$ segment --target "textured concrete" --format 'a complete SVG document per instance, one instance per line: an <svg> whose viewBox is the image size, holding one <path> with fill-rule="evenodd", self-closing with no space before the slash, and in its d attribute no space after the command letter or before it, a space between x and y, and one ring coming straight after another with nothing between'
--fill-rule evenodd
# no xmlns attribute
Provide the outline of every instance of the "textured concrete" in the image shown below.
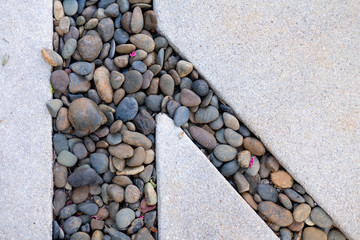
<svg viewBox="0 0 360 240"><path fill-rule="evenodd" d="M158 218L159 236L161 240L196 239L237 239L248 240L258 239L269 240L278 238L225 179L206 157L184 133L181 137L182 130L174 125L173 120L166 115L162 114L157 114L156 138L157 170Z"/></svg>
<svg viewBox="0 0 360 240"><path fill-rule="evenodd" d="M51 118L46 109L45 102L51 98L49 84L50 68L42 58L40 51L43 47L52 48L52 1L47 0L31 1L4 0L0 2L1 13L0 18L0 130L0 239L51 239L52 207L52 165ZM2 67L4 54L9 54L9 61Z"/></svg>
<svg viewBox="0 0 360 240"><path fill-rule="evenodd" d="M360 239L360 158L360 63L359 59L360 45L360 1L262 1L258 0L244 1L210 0L206 1L154 0L154 8L159 20L159 30L182 55L193 63L199 72L207 79L218 95L234 108L238 116L264 143L269 150L279 159L281 163L330 215L345 233L352 239Z"/></svg>

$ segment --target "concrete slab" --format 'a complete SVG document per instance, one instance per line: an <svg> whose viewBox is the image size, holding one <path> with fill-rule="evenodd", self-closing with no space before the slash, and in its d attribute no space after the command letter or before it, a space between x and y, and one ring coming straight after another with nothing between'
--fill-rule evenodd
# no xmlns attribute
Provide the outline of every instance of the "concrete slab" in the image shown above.
<svg viewBox="0 0 360 240"><path fill-rule="evenodd" d="M359 14L360 6L359 1L346 1L336 2L328 0L315 2L305 1L262 1L258 0L246 1L209 0L200 2L195 0L154 0L154 9L158 16L158 27L160 32L167 37L173 47L184 57L193 63L197 69L208 81L218 95L234 108L238 116L263 142L287 170L291 174L295 177L334 220L341 229L352 239L360 239L360 160L360 86L359 82L360 22Z"/></svg>
<svg viewBox="0 0 360 240"><path fill-rule="evenodd" d="M245 240L262 239L279 239L272 231L233 188L210 162L204 154L200 151L186 134L179 136L183 131L174 125L173 120L164 114L157 114L156 139L156 145L158 209L158 218L159 236L161 240L194 239L241 239Z"/></svg>
<svg viewBox="0 0 360 240"><path fill-rule="evenodd" d="M50 67L42 58L40 51L43 47L52 48L52 1L45 0L35 1L26 1L8 0L0 2L0 7L3 11L0 17L0 113L0 187L1 191L0 200L0 239L51 239L52 215L52 142L51 138L52 128L51 118L44 103L52 97L49 86ZM6 53L10 57L3 67L3 58Z"/></svg>

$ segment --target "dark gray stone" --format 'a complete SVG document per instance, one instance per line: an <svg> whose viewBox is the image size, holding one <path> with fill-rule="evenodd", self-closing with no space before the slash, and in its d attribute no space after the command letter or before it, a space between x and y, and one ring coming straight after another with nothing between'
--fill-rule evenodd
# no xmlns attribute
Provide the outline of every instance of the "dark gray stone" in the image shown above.
<svg viewBox="0 0 360 240"><path fill-rule="evenodd" d="M116 109L115 115L115 119L117 120L121 120L124 122L126 122L134 119L138 111L138 104L135 98L129 97L125 97L119 104Z"/></svg>

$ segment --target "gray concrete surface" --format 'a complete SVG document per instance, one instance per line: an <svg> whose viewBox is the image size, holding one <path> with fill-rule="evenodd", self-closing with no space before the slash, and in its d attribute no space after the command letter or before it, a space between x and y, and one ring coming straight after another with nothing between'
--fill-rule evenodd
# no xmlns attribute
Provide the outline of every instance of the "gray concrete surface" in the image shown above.
<svg viewBox="0 0 360 240"><path fill-rule="evenodd" d="M51 98L51 94L49 86L50 67L42 58L40 51L43 47L52 48L52 0L29 1L5 0L0 2L1 13L0 18L0 164L0 239L51 239L52 209L52 161L51 118L46 109L45 102ZM8 62L2 67L3 57L7 53L9 57Z"/></svg>
<svg viewBox="0 0 360 240"><path fill-rule="evenodd" d="M251 208L210 162L204 154L200 151L186 134L180 135L183 131L174 125L173 120L164 114L158 114L156 130L156 154L158 206L158 220L159 236L161 240L196 239L236 239L249 240L258 239L269 240L278 238L256 213Z"/></svg>
<svg viewBox="0 0 360 240"><path fill-rule="evenodd" d="M352 239L360 239L360 160L360 63L359 59L360 47L360 3L356 1L264 1L257 0L245 1L210 0L206 1L154 0L154 9L158 16L159 30L182 56L191 61L199 71L208 81L218 95L234 108L238 116L264 143L269 150L279 159L281 163L306 189L313 197L330 215L341 229Z"/></svg>

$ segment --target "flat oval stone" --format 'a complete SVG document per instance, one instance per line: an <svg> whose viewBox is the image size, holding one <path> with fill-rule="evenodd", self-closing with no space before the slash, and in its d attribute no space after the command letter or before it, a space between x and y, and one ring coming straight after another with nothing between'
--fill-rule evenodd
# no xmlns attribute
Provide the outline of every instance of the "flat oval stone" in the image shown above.
<svg viewBox="0 0 360 240"><path fill-rule="evenodd" d="M172 96L174 92L175 86L175 84L173 79L169 74L165 74L161 76L160 79L159 85L161 90L164 95Z"/></svg>
<svg viewBox="0 0 360 240"><path fill-rule="evenodd" d="M316 207L311 210L311 212L310 217L313 222L318 226L322 228L328 228L332 226L332 221L330 217L326 214L324 210L319 207Z"/></svg>
<svg viewBox="0 0 360 240"><path fill-rule="evenodd" d="M52 99L46 102L46 106L51 116L54 118L56 117L58 112L63 105L63 102L59 99Z"/></svg>
<svg viewBox="0 0 360 240"><path fill-rule="evenodd" d="M115 57L114 60L115 65L120 68L124 68L128 65L129 59L129 55L123 55L121 56Z"/></svg>
<svg viewBox="0 0 360 240"><path fill-rule="evenodd" d="M207 83L204 80L200 79L195 81L194 81L192 85L192 89L195 93L201 97L202 97L206 96L209 92L209 87Z"/></svg>
<svg viewBox="0 0 360 240"><path fill-rule="evenodd" d="M66 41L64 46L62 50L62 57L65 59L69 59L74 52L75 52L77 45L77 41L73 38L70 39Z"/></svg>
<svg viewBox="0 0 360 240"><path fill-rule="evenodd" d="M281 193L278 196L279 200L284 207L290 210L292 210L293 206L292 202L291 201L285 194Z"/></svg>
<svg viewBox="0 0 360 240"><path fill-rule="evenodd" d="M103 101L107 103L111 103L113 98L113 89L110 82L110 73L108 69L106 67L102 66L98 68L97 68L94 73L94 80L97 91L100 97Z"/></svg>
<svg viewBox="0 0 360 240"><path fill-rule="evenodd" d="M317 228L313 227L308 227L304 229L302 239L305 240L327 240L327 237L325 233L321 230Z"/></svg>
<svg viewBox="0 0 360 240"><path fill-rule="evenodd" d="M127 186L125 190L125 201L128 203L136 203L140 198L141 194L139 189L135 185L131 184Z"/></svg>
<svg viewBox="0 0 360 240"><path fill-rule="evenodd" d="M346 240L346 237L339 231L335 229L331 229L328 234L328 240Z"/></svg>
<svg viewBox="0 0 360 240"><path fill-rule="evenodd" d="M270 174L271 181L279 188L285 189L286 188L291 188L293 185L294 181L292 177L286 172L282 170L279 171L275 172L274 172Z"/></svg>
<svg viewBox="0 0 360 240"><path fill-rule="evenodd" d="M115 3L113 3L109 5L105 10L105 14L110 17L117 17L119 14L120 13L118 5Z"/></svg>
<svg viewBox="0 0 360 240"><path fill-rule="evenodd" d="M290 211L282 207L281 207L270 201L262 201L258 206L258 211L262 214L268 219L272 222L276 224L281 227L286 227L292 224L293 223L293 219L292 215Z"/></svg>
<svg viewBox="0 0 360 240"><path fill-rule="evenodd" d="M133 121L136 127L136 129L145 135L147 135L154 131L156 124L154 118L143 108L142 107L139 111L139 112Z"/></svg>
<svg viewBox="0 0 360 240"><path fill-rule="evenodd" d="M311 212L311 207L307 204L304 203L299 205L294 209L293 213L293 217L296 222L302 222L306 220L309 216Z"/></svg>
<svg viewBox="0 0 360 240"><path fill-rule="evenodd" d="M110 19L112 18L105 18L101 20L100 21L97 27L97 30L100 36L103 41L103 42L107 42L113 37L114 33L114 22Z"/></svg>
<svg viewBox="0 0 360 240"><path fill-rule="evenodd" d="M109 146L109 148L108 149L110 154L118 158L123 159L132 157L134 153L133 150L133 148L127 144L123 143L120 144L115 146Z"/></svg>
<svg viewBox="0 0 360 240"><path fill-rule="evenodd" d="M146 183L144 189L145 198L146 200L146 204L152 206L150 205L155 205L157 202L157 195L155 190L154 189L154 188L151 183Z"/></svg>
<svg viewBox="0 0 360 240"><path fill-rule="evenodd" d="M181 78L185 77L192 72L193 68L193 65L191 63L184 60L181 60L177 63L176 68L176 69L180 77Z"/></svg>
<svg viewBox="0 0 360 240"><path fill-rule="evenodd" d="M129 208L122 208L116 215L116 224L119 229L122 230L126 229L131 223L135 218L135 214L134 211Z"/></svg>
<svg viewBox="0 0 360 240"><path fill-rule="evenodd" d="M224 136L227 143L232 146L235 147L240 147L243 143L243 138L240 134L236 132L232 129L228 128L226 128L224 132Z"/></svg>
<svg viewBox="0 0 360 240"><path fill-rule="evenodd" d="M155 48L155 44L154 40L150 37L144 34L135 34L130 37L130 42L135 45L138 49L141 49L147 52L148 53L152 52Z"/></svg>
<svg viewBox="0 0 360 240"><path fill-rule="evenodd" d="M254 157L253 160L253 165L251 167L247 168L246 173L251 176L255 176L259 171L260 167L260 163L257 157Z"/></svg>
<svg viewBox="0 0 360 240"><path fill-rule="evenodd" d="M229 113L225 112L223 114L223 119L225 126L234 130L235 131L237 131L240 127L239 121L238 121L236 117Z"/></svg>
<svg viewBox="0 0 360 240"><path fill-rule="evenodd" d="M236 160L231 160L233 161L227 162L221 166L220 171L220 173L226 177L228 177L236 173L240 167L237 162Z"/></svg>
<svg viewBox="0 0 360 240"><path fill-rule="evenodd" d="M61 56L56 52L50 49L47 49L45 48L41 50L41 53L46 62L52 66L56 67L57 66L61 66L63 64L63 60Z"/></svg>
<svg viewBox="0 0 360 240"><path fill-rule="evenodd" d="M69 75L63 70L55 70L55 71L51 73L50 80L50 82L55 91L58 91L62 93L66 93L70 80L69 79Z"/></svg>
<svg viewBox="0 0 360 240"><path fill-rule="evenodd" d="M144 25L144 21L142 12L141 8L137 6L137 7L134 8L131 19L130 28L132 32L133 33L140 33L142 30Z"/></svg>
<svg viewBox="0 0 360 240"><path fill-rule="evenodd" d="M109 169L108 158L105 154L101 153L92 153L90 157L90 162L91 166L98 174L102 174L108 171Z"/></svg>
<svg viewBox="0 0 360 240"><path fill-rule="evenodd" d="M77 205L77 209L85 214L89 216L96 215L99 209L98 205L94 203L79 203L81 204Z"/></svg>
<svg viewBox="0 0 360 240"><path fill-rule="evenodd" d="M69 107L69 120L74 128L79 131L86 131L89 133L95 132L100 126L106 123L107 119L104 114L96 104L95 102L87 98L79 98L72 102Z"/></svg>
<svg viewBox="0 0 360 240"><path fill-rule="evenodd" d="M181 105L179 103L173 100L170 100L167 105L167 111L170 117L173 118L178 107L179 108Z"/></svg>
<svg viewBox="0 0 360 240"><path fill-rule="evenodd" d="M246 137L244 140L243 145L244 143L244 148L248 150L253 154L259 156L263 155L265 152L266 151L265 148L261 142L257 139L253 137Z"/></svg>
<svg viewBox="0 0 360 240"><path fill-rule="evenodd" d="M75 234L71 235L70 240L90 240L90 237L87 233L83 232L76 232Z"/></svg>
<svg viewBox="0 0 360 240"><path fill-rule="evenodd" d="M63 6L61 2L57 0L55 0L53 4L53 10L54 16L56 20L60 20L63 16L64 18L64 11Z"/></svg>
<svg viewBox="0 0 360 240"><path fill-rule="evenodd" d="M69 66L72 71L80 75L86 75L90 73L92 69L92 67L91 63L85 62L76 62L74 63L73 63Z"/></svg>
<svg viewBox="0 0 360 240"><path fill-rule="evenodd" d="M181 90L180 97L180 101L182 105L189 107L198 106L201 102L201 98L194 92L188 89L185 88Z"/></svg>
<svg viewBox="0 0 360 240"><path fill-rule="evenodd" d="M54 168L54 184L57 188L61 188L65 187L65 186L67 182L68 172L67 174L67 169L66 167L61 165L57 163L55 163Z"/></svg>
<svg viewBox="0 0 360 240"><path fill-rule="evenodd" d="M77 50L83 60L91 62L95 60L99 55L103 47L103 44L101 38L97 35L86 35L79 40Z"/></svg>
<svg viewBox="0 0 360 240"><path fill-rule="evenodd" d="M144 73L147 69L147 66L141 61L134 61L131 66L132 66L133 69L139 71L140 73Z"/></svg>
<svg viewBox="0 0 360 240"><path fill-rule="evenodd" d="M81 219L78 217L73 216L69 218L64 222L64 231L68 234L72 234L76 232L77 232L80 227L82 223Z"/></svg>
<svg viewBox="0 0 360 240"><path fill-rule="evenodd" d="M138 111L138 104L135 98L129 97L125 97L119 104L116 109L115 116L116 120L120 120L124 122L126 122L134 119Z"/></svg>
<svg viewBox="0 0 360 240"><path fill-rule="evenodd" d="M265 161L265 164L268 169L273 172L277 172L278 171L280 166L279 163L274 157L270 156L271 157L267 157Z"/></svg>
<svg viewBox="0 0 360 240"><path fill-rule="evenodd" d="M186 123L189 119L190 114L190 110L186 107L184 106L182 106L178 108L177 109L174 116L174 121L175 125L179 127Z"/></svg>
<svg viewBox="0 0 360 240"><path fill-rule="evenodd" d="M124 142L130 145L138 147L142 147L145 149L150 149L152 145L152 142L144 135L140 133L136 132L129 131L125 131L123 134L123 142Z"/></svg>
<svg viewBox="0 0 360 240"><path fill-rule="evenodd" d="M157 27L157 18L155 12L151 10L144 12L144 29L149 31L151 30L155 30Z"/></svg>
<svg viewBox="0 0 360 240"><path fill-rule="evenodd" d="M63 6L65 14L68 16L72 16L76 14L78 10L78 2L75 0L64 0L63 2Z"/></svg>
<svg viewBox="0 0 360 240"><path fill-rule="evenodd" d="M305 200L302 196L292 189L288 189L290 188L284 190L285 195L289 197L292 201L299 203L304 203L305 201Z"/></svg>
<svg viewBox="0 0 360 240"><path fill-rule="evenodd" d="M214 150L214 154L217 159L223 162L227 162L232 160L236 157L237 153L237 152L236 148L232 147L228 145L223 144L219 144Z"/></svg>
<svg viewBox="0 0 360 240"><path fill-rule="evenodd" d="M69 91L72 93L76 94L77 93L82 93L86 92L90 89L91 85L92 84L88 81L82 76L75 73L70 73L69 77L70 77Z"/></svg>
<svg viewBox="0 0 360 240"><path fill-rule="evenodd" d="M64 151L61 151L57 158L57 162L64 166L68 167L72 167L76 164L78 159L77 158L74 154L66 150L62 150Z"/></svg>
<svg viewBox="0 0 360 240"><path fill-rule="evenodd" d="M109 133L111 134L107 135L106 140L110 145L116 145L121 143L122 141L122 135L119 133Z"/></svg>
<svg viewBox="0 0 360 240"><path fill-rule="evenodd" d="M219 115L219 113L218 109L213 106L209 106L205 108L199 108L197 112L195 114L195 118L196 122L200 124L209 123L217 119Z"/></svg>
<svg viewBox="0 0 360 240"><path fill-rule="evenodd" d="M143 78L140 72L135 70L130 70L124 74L125 80L123 87L127 94L128 93L134 93L141 89L143 82Z"/></svg>
<svg viewBox="0 0 360 240"><path fill-rule="evenodd" d="M102 178L98 175L94 169L90 168L82 168L75 170L68 178L68 182L71 186L76 188L88 185L99 184L103 182Z"/></svg>
<svg viewBox="0 0 360 240"><path fill-rule="evenodd" d="M130 7L129 1L127 0L118 0L117 3L119 6L121 13L124 13L128 11Z"/></svg>
<svg viewBox="0 0 360 240"><path fill-rule="evenodd" d="M118 44L124 44L128 42L129 40L129 34L125 31L122 29L121 28L117 29L114 33L114 39L117 45Z"/></svg>
<svg viewBox="0 0 360 240"><path fill-rule="evenodd" d="M267 184L259 184L257 187L257 191L261 198L266 201L271 201L275 203L277 202L278 198L278 194L277 190L273 187Z"/></svg>
<svg viewBox="0 0 360 240"><path fill-rule="evenodd" d="M107 194L110 198L111 199L116 202L122 202L124 199L124 189L122 187L115 184L111 184L106 187L106 192Z"/></svg>
<svg viewBox="0 0 360 240"><path fill-rule="evenodd" d="M189 129L191 136L201 145L210 150L215 148L217 143L215 137L210 133L204 129L197 126L191 126Z"/></svg>
<svg viewBox="0 0 360 240"><path fill-rule="evenodd" d="M143 147L139 147L134 150L134 153L132 157L126 160L126 165L130 167L137 167L143 164L145 160L146 156L145 149Z"/></svg>
<svg viewBox="0 0 360 240"><path fill-rule="evenodd" d="M248 168L251 160L251 153L249 152L250 151L244 150L240 152L239 152L237 156L238 163L240 166L240 167L244 168Z"/></svg>
<svg viewBox="0 0 360 240"><path fill-rule="evenodd" d="M154 112L159 112L161 109L161 103L163 99L164 98L160 95L151 95L147 97L146 96L145 104L148 109Z"/></svg>
<svg viewBox="0 0 360 240"><path fill-rule="evenodd" d="M132 44L121 44L115 47L117 48L115 49L117 53L122 54L128 54L133 52L134 50L135 52L136 46Z"/></svg>

